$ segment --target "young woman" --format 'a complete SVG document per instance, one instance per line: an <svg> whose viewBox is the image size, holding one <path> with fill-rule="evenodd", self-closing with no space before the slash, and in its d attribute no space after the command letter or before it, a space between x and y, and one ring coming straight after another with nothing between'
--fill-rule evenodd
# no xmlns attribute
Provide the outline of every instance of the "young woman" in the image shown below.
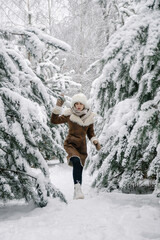
<svg viewBox="0 0 160 240"><path fill-rule="evenodd" d="M82 173L85 162L87 156L87 152L86 135L87 135L90 141L95 145L97 150L101 148L97 138L96 139L93 126L95 114L91 111L88 105L87 99L85 95L80 93L73 96L71 102L71 107L64 110L63 114L61 115L62 106L65 100L63 96L58 99L55 107L52 114L51 119L52 124L57 124L68 123L69 131L66 139L64 143L64 147L68 155L67 158L69 166L73 166L73 170L74 190L74 199L83 199L84 197L81 189L82 179Z"/></svg>

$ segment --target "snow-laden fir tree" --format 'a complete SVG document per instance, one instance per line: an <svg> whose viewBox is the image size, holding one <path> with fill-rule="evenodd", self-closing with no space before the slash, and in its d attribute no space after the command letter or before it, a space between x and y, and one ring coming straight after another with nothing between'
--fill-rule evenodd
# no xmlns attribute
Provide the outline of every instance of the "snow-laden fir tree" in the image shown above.
<svg viewBox="0 0 160 240"><path fill-rule="evenodd" d="M97 132L103 146L99 154L92 150L88 160L88 164L91 172L95 174L95 179L92 185L111 191L115 189L119 189L124 192L150 192L157 188L160 179L159 175L160 171L160 24L160 1L155 1L135 1L136 14L129 17L124 24L110 39L110 41L104 52L103 56L99 63L103 69L99 78L94 81L92 87L91 97L94 104L94 109L99 115L96 126Z"/></svg>
<svg viewBox="0 0 160 240"><path fill-rule="evenodd" d="M67 44L57 39L52 38L40 30L31 28L33 29L14 29L10 30L0 29L2 39L0 43L0 198L4 201L11 199L25 199L28 201L33 200L35 204L42 207L46 205L48 196L59 197L65 202L63 194L53 186L50 181L48 168L45 159L50 159L54 156L62 161L64 161L65 153L62 147L62 136L65 134L61 127L55 126L51 128L50 123L50 118L53 106L56 102L57 90L47 88L43 83L42 79L39 78L32 69L32 63L23 56L29 56L35 66L36 58L38 63L45 48L45 44L68 52L70 48ZM18 41L17 36L22 37L21 46L17 45ZM6 41L7 38L13 41Z"/></svg>

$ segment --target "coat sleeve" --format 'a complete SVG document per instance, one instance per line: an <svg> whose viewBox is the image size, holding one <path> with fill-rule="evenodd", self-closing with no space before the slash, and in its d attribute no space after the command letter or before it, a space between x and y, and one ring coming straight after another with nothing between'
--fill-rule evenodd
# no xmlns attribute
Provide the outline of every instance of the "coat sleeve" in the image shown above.
<svg viewBox="0 0 160 240"><path fill-rule="evenodd" d="M90 124L88 130L87 131L87 135L90 141L93 143L94 140L98 140L95 135L94 131L94 127L93 124Z"/></svg>
<svg viewBox="0 0 160 240"><path fill-rule="evenodd" d="M68 117L63 115L60 115L61 111L62 108L58 106L56 106L53 110L51 117L51 123L55 124L59 124L66 123L68 121Z"/></svg>

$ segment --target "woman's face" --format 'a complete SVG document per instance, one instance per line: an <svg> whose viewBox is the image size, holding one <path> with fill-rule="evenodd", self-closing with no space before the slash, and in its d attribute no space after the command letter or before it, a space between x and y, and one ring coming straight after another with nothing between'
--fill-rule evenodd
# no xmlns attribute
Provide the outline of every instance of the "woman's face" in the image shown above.
<svg viewBox="0 0 160 240"><path fill-rule="evenodd" d="M75 107L78 111L82 111L84 109L84 105L82 103L78 102L75 103Z"/></svg>

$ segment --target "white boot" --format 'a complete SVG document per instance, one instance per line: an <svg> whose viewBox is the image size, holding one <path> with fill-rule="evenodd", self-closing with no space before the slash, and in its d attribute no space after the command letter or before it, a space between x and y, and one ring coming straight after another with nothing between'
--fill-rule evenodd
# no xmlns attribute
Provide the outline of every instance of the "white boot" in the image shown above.
<svg viewBox="0 0 160 240"><path fill-rule="evenodd" d="M84 196L81 189L81 185L78 183L74 185L74 195L73 199L84 199Z"/></svg>

